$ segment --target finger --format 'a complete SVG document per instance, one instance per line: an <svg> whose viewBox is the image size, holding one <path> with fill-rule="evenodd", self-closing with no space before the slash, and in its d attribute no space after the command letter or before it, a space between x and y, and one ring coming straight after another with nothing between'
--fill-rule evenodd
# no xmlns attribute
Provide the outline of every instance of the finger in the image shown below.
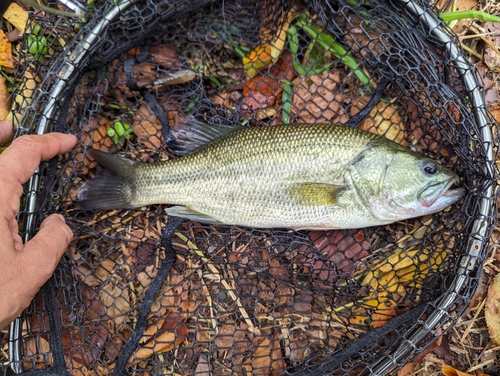
<svg viewBox="0 0 500 376"><path fill-rule="evenodd" d="M33 296L50 277L53 273L61 257L66 250L73 237L73 233L69 226L65 223L64 218L58 214L52 214L45 219L41 224L39 232L29 241L24 246L21 252L19 252L19 257L26 267L26 274L27 278L33 278L29 282L33 287Z"/></svg>
<svg viewBox="0 0 500 376"><path fill-rule="evenodd" d="M0 268L8 262L9 257L11 257L11 254L15 253L15 249L17 238L14 240L12 229L12 225L11 221L4 217L0 217Z"/></svg>
<svg viewBox="0 0 500 376"><path fill-rule="evenodd" d="M22 136L14 140L10 146L0 155L0 170L2 173L0 177L0 192L2 192L0 199L0 209L4 206L10 207L13 212L17 211L19 198L22 192L21 184L24 184L35 171L42 160L47 160L59 154L69 152L76 144L76 136L58 133L51 133L44 135L34 135Z"/></svg>
<svg viewBox="0 0 500 376"><path fill-rule="evenodd" d="M8 121L0 121L0 145L5 144L12 140L14 134L13 130L13 126L12 122Z"/></svg>
<svg viewBox="0 0 500 376"><path fill-rule="evenodd" d="M76 137L72 135L57 133L51 133L43 135L30 135L22 136L14 140L10 146L0 155L0 164L2 175L7 175L21 183L25 183L37 168L41 161L49 159L57 155L69 152L76 144Z"/></svg>

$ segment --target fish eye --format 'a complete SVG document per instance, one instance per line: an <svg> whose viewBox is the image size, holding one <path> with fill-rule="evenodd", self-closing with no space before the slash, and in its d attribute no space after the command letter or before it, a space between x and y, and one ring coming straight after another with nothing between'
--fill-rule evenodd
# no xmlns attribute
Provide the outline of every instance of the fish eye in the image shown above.
<svg viewBox="0 0 500 376"><path fill-rule="evenodd" d="M436 173L437 171L437 167L435 163L431 161L432 162L428 162L423 165L423 170L426 174L431 175L437 174Z"/></svg>

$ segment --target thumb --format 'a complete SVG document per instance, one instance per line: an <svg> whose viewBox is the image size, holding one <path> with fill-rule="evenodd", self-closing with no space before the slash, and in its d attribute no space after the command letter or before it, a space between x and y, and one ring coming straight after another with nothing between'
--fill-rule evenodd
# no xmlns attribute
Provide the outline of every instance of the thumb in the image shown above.
<svg viewBox="0 0 500 376"><path fill-rule="evenodd" d="M45 219L41 224L39 232L29 241L25 245L21 253L25 263L33 268L33 274L37 280L31 282L40 288L52 274L56 267L61 257L66 250L73 237L73 233L69 226L66 224L63 216L59 214L52 214Z"/></svg>

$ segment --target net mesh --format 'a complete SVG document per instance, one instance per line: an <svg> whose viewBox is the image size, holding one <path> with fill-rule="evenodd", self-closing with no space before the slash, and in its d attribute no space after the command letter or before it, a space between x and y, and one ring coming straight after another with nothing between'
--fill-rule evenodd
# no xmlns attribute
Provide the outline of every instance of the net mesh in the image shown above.
<svg viewBox="0 0 500 376"><path fill-rule="evenodd" d="M96 1L84 19L70 19L41 12L31 17L47 40L48 52L43 57L21 50L14 119L20 135L40 131L40 125L47 121L46 130L77 134L80 143L72 153L41 165L36 207L23 209L19 217L25 236L33 235L36 225L51 212L63 213L76 235L54 276L22 316L20 359L24 371L79 375L160 374L190 375L371 374L383 357L392 361L392 372L424 350L453 324L468 305L476 287L496 214L489 193L495 183L495 168L487 150L496 139L486 141L474 115L477 109L447 46L399 1L292 1L148 1L122 3L106 28L99 25L117 7L114 1ZM167 218L164 204L133 210L88 211L77 204L78 187L95 175L96 164L86 157L92 148L150 163L177 157L168 146L169 131L195 119L214 124L243 124L247 126L269 126L296 122L345 124L362 110L369 111L357 128L377 133L439 161L456 172L468 194L454 206L434 215L361 230L300 231L248 229L235 226L215 226ZM452 300L438 321L416 341L413 336L425 320L439 311L445 296ZM485 199L490 205L482 216L487 231L479 231L474 225ZM393 354L405 342L413 349L403 361ZM449 290L458 275L467 280L458 291ZM85 47L90 51L76 60L67 53ZM62 80L65 85L61 95L53 96L54 85ZM8 353L1 352L3 371L8 371ZM373 106L368 105L380 86L384 90ZM1 333L0 346L6 351L9 336ZM488 114L488 125L497 136L496 124ZM470 234L481 244L471 251ZM71 60L62 73L58 69ZM416 2L426 10L430 5Z"/></svg>

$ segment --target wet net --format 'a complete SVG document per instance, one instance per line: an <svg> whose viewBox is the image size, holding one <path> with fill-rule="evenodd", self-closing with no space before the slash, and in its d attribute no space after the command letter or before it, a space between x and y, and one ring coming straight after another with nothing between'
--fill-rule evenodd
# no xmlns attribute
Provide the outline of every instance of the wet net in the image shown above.
<svg viewBox="0 0 500 376"><path fill-rule="evenodd" d="M33 13L25 38L34 32L45 37L47 49L38 54L23 47L14 100L17 135L58 131L78 135L79 144L71 154L43 163L28 185L19 219L25 240L34 235L38 223L51 212L63 213L76 235L54 275L19 320L0 336L2 371L31 374L114 375L360 375L392 373L430 346L458 319L468 305L476 287L496 215L494 206L496 125L485 108L476 73L461 54L453 35L435 15L435 8L424 1L389 0L275 1L266 0L184 1L96 1L75 19L42 12ZM194 119L213 124L258 127L300 122L344 124L377 133L441 162L458 174L467 196L441 213L388 225L357 230L302 231L252 229L184 221L165 215L166 204L131 210L83 210L77 201L78 188L96 174L96 163L87 157L92 148L150 163L177 157L169 146L170 130L187 124Z"/></svg>

